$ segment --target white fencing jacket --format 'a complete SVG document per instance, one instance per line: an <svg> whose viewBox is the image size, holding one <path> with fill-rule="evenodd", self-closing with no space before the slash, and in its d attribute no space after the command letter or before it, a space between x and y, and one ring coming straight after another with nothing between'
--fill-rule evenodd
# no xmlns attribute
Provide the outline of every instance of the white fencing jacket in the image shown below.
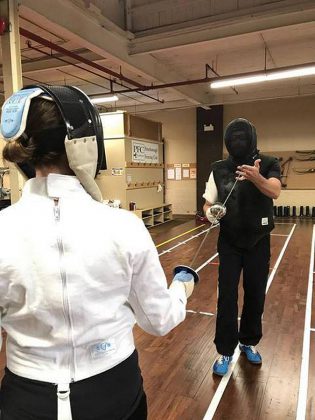
<svg viewBox="0 0 315 420"><path fill-rule="evenodd" d="M46 178L37 178L27 181L19 202L0 212L1 251L0 256L0 310L2 325L7 332L7 366L14 373L23 377L58 384L81 380L112 368L130 356L134 350L133 329L135 322L149 334L164 335L185 319L186 296L182 285L169 289L153 242L142 221L129 211L111 208L92 199L85 191L76 177L52 174Z"/></svg>

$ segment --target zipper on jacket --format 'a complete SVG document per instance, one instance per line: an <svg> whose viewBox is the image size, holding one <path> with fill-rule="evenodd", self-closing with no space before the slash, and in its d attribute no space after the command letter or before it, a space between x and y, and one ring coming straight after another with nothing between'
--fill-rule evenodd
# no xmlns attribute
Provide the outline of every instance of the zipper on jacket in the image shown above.
<svg viewBox="0 0 315 420"><path fill-rule="evenodd" d="M75 373L74 356L74 347L72 331L72 322L70 312L70 308L68 296L67 285L67 278L66 271L64 265L64 249L63 245L61 232L59 222L60 224L60 212L59 199L55 197L54 202L54 216L55 220L58 230L57 241L59 253L60 265L60 272L62 283L63 304L64 312L65 317L68 329L68 338L69 346L71 349L70 359L69 363L70 373L71 382L73 382Z"/></svg>

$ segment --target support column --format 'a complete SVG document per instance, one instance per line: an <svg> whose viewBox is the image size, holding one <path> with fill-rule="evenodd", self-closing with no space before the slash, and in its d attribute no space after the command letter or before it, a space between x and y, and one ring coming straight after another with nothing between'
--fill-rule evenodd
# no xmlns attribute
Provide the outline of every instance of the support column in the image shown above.
<svg viewBox="0 0 315 420"><path fill-rule="evenodd" d="M125 0L125 30L132 32L132 5L131 1L133 0Z"/></svg>
<svg viewBox="0 0 315 420"><path fill-rule="evenodd" d="M18 12L18 0L0 0L0 16L8 22L8 31L0 37L1 40L3 71L4 91L5 99L12 95L12 93L22 88L23 84L22 79L21 56L20 51L19 19ZM10 172L11 203L15 203L20 197L20 191L23 181L22 177L14 164L9 164ZM3 147L3 140L1 140L0 150L2 151Z"/></svg>

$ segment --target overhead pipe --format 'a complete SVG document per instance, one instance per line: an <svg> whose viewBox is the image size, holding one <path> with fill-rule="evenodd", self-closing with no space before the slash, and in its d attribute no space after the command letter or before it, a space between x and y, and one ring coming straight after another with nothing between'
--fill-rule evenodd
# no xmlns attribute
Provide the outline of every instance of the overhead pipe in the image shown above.
<svg viewBox="0 0 315 420"><path fill-rule="evenodd" d="M205 78L182 81L175 82L163 84L159 84L146 86L126 77L123 74L115 72L112 70L100 65L77 54L71 51L67 50L62 47L35 34L21 27L20 28L20 34L25 37L62 54L70 57L85 64L103 72L109 74L134 86L137 88L128 88L121 90L117 91L111 90L110 94L111 93L115 93L119 94L128 93L132 92L139 93L146 91L159 89L176 87L195 84L202 83L206 83L214 80L214 78L209 78L207 75ZM93 95L96 97L102 95L101 94L97 95ZM156 99L160 102L162 100Z"/></svg>
<svg viewBox="0 0 315 420"><path fill-rule="evenodd" d="M274 69L249 72L231 75L225 76L217 76L216 72L207 65L206 64L206 69L209 68L216 74L216 77L209 78L206 73L206 77L198 79L192 79L190 80L173 82L161 84L155 84L144 86L146 87L136 89L132 88L129 89L128 92L141 91L149 91L159 89L171 88L175 88L181 86L191 85L211 82L228 80L228 79L260 75L263 73L269 74L268 73L285 71L294 70L298 68L303 68L306 66L310 66L315 67L315 62L311 62L298 66L293 66L279 67ZM113 94L125 93L125 90L119 90L110 92ZM234 88L230 86L237 94L238 92Z"/></svg>
<svg viewBox="0 0 315 420"><path fill-rule="evenodd" d="M102 72L106 73L126 82L137 87L133 88L128 88L120 90L115 90L111 89L108 93L115 94L121 94L134 92L139 93L147 91L184 86L206 83L221 80L228 79L232 77L241 77L261 74L261 71L251 72L221 77L208 65L206 65L206 76L203 78L179 81L167 83L159 84L143 85L135 81L128 78L120 73L115 72L90 60L86 59L75 53L65 49L59 45L45 39L25 29L20 27L20 34L27 38L31 39L42 45L81 62ZM278 71L282 71L289 70L297 66L286 66L288 67L277 68ZM208 71L209 67L216 75L216 77L208 77ZM103 93L92 95L96 97L103 95ZM156 100L160 102L160 99L151 98ZM315 63L306 63L309 64L315 65ZM232 89L237 93L237 90Z"/></svg>
<svg viewBox="0 0 315 420"><path fill-rule="evenodd" d="M40 36L20 27L19 29L21 35L38 43L62 54L70 57L89 66L101 71L126 82L137 87L135 88L128 88L121 90L117 91L111 90L110 93L115 93L119 94L128 93L132 92L139 93L146 91L153 90L176 87L195 84L202 83L206 83L215 80L214 78L210 78L207 76L203 78L183 81L174 82L163 84L149 85L145 86L133 80L128 78L122 74L100 65L77 54L71 51L67 50L59 45L45 39ZM103 95L103 94L96 95L95 97ZM155 99L160 102L162 100ZM36 47L32 47L33 49Z"/></svg>
<svg viewBox="0 0 315 420"><path fill-rule="evenodd" d="M169 88L174 88L182 86L198 84L211 82L217 79L218 78L211 78L206 76L206 77L198 79L194 79L183 81L172 82L163 84L158 84L145 86L141 88L136 89L132 88L127 90L123 90L111 91L111 93L115 94L131 92L135 92L140 91L138 92L147 91L160 89Z"/></svg>
<svg viewBox="0 0 315 420"><path fill-rule="evenodd" d="M174 88L182 86L198 84L211 82L217 79L219 79L222 77L208 64L206 64L205 67L206 72L206 76L203 78L172 82L161 84L149 85L142 88L136 89L131 88L127 91L132 92L139 91L139 92L143 91L147 91L159 89L170 88ZM111 91L112 94L126 93L125 89L118 91ZM209 77L208 74L209 70L210 71L214 73L216 77ZM238 93L236 90L234 92Z"/></svg>
<svg viewBox="0 0 315 420"><path fill-rule="evenodd" d="M133 92L142 93L145 91L155 90L159 89L179 87L180 86L192 85L202 83L206 83L211 82L217 79L221 78L217 72L207 63L205 67L206 71L206 75L204 78L173 82L161 84L149 85L142 88L134 89L135 88L130 88L122 90L115 90L111 89L110 94L121 94ZM216 77L209 77L208 74L209 71L212 71ZM101 96L105 95L101 93L93 95L95 97ZM239 93L233 88L232 89L237 94Z"/></svg>
<svg viewBox="0 0 315 420"><path fill-rule="evenodd" d="M67 50L62 47L35 34L21 27L19 29L21 35L51 49L60 53L68 56L76 60L86 64L104 73L110 74L110 75L126 82L141 89L145 88L145 86L129 78L106 67L102 66L75 53L71 51ZM137 91L137 89L134 90Z"/></svg>
<svg viewBox="0 0 315 420"><path fill-rule="evenodd" d="M127 88L127 86L122 83L100 74L92 71L91 69L87 69L75 63L71 63L71 62L66 60L63 58L56 56L52 56L51 54L41 50L40 49L33 46L32 47L31 41L28 40L27 43L28 48L38 52L51 58L54 58L60 61L85 71L96 76L106 80L110 82L112 87L112 85L112 84L116 84ZM160 103L164 103L164 99L155 98L149 95L142 92L136 92L143 96L156 101ZM102 93L98 96L102 96L106 95L112 91L112 89L108 92ZM90 96L97 96L94 94ZM101 86L99 87L103 87L105 86Z"/></svg>
<svg viewBox="0 0 315 420"><path fill-rule="evenodd" d="M106 87L94 82L88 80L82 77L75 75L73 75L60 69L56 69L63 74L70 76L83 81L89 84L91 84L102 88ZM164 101L141 92L139 92L139 94L149 98L152 99L153 99L161 103L164 103ZM124 96L128 98L129 99L133 99L143 104L144 102L139 99L136 99L132 98L126 94L122 94L122 96ZM118 82L114 82L110 79L106 79L109 80L111 82L116 83ZM92 94L87 96L94 97L94 95ZM106 92L105 95L109 93L111 92ZM88 72L90 72L90 70L85 70Z"/></svg>

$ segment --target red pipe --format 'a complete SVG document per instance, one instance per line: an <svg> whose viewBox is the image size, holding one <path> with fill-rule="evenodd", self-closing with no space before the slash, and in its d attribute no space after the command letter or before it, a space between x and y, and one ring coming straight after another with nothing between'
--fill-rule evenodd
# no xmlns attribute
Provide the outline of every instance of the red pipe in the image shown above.
<svg viewBox="0 0 315 420"><path fill-rule="evenodd" d="M309 62L297 66L293 66L279 67L274 69L260 70L253 72L248 72L239 74L235 74L226 76L219 76L213 69L208 66L213 73L214 71L215 77L211 78L207 76L203 78L199 79L193 79L191 80L174 82L162 84L158 84L136 89L132 88L127 91L130 92L138 91L139 92L144 91L148 91L157 89L172 88L182 86L202 83L213 82L217 80L227 80L233 78L261 75L262 73L267 74L271 74L278 71L285 71L295 69L303 68L306 66L315 66L315 62ZM113 94L125 93L125 89L120 91L112 91ZM231 88L235 91L233 87Z"/></svg>
<svg viewBox="0 0 315 420"><path fill-rule="evenodd" d="M118 93L137 92L146 91L159 89L170 88L189 85L204 83L211 82L209 81L213 81L217 78L213 78L206 77L199 79L195 79L183 81L173 82L162 84L158 84L147 86L142 87L142 88L125 90L113 91L110 93L115 93L120 94Z"/></svg>
<svg viewBox="0 0 315 420"><path fill-rule="evenodd" d="M305 66L315 66L315 62L309 62L296 66L289 66L276 68L274 69L260 70L253 72L248 72L239 74L235 74L226 76L219 76L213 69L208 66L213 73L214 71L215 77L211 78L207 76L203 78L199 79L194 79L185 81L169 82L171 83L159 84L151 85L136 89L132 88L128 89L128 92L137 92L154 90L158 89L171 88L188 85L192 85L196 84L203 83L213 82L217 80L227 80L233 78L237 78L241 77L261 75L262 73L267 74L271 74L278 71L285 71L294 69L305 68ZM126 90L121 90L119 91L112 91L113 94L126 93ZM231 88L237 93L238 93L232 86Z"/></svg>
<svg viewBox="0 0 315 420"><path fill-rule="evenodd" d="M118 79L123 80L128 83L141 89L146 90L146 86L142 85L137 82L126 77L121 74L117 73L112 70L86 59L75 53L67 50L62 47L47 40L25 29L20 27L19 31L21 35L25 37L37 42L40 44L58 52L88 65L98 70L108 74ZM128 90L125 91L128 92Z"/></svg>
<svg viewBox="0 0 315 420"><path fill-rule="evenodd" d="M104 79L118 85L124 87L128 87L121 82L116 80L112 80L108 77L101 75L98 73L94 72L90 69L87 69L77 64L71 62L60 57L55 56L54 58L55 58L60 61L68 64L74 67L78 68L96 76ZM27 46L31 49L36 51L51 58L53 57L51 54L41 50L31 45L31 41L27 40ZM140 91L137 91L139 94L154 100L161 103L165 103L164 102L163 98L162 100L151 96ZM109 93L112 94L112 90L108 91L110 92L103 93L98 95L99 96L103 96ZM40 84L42 82L36 81ZM103 87L105 86L101 86L99 87ZM92 96L94 97L97 95ZM76 77L78 76L73 76Z"/></svg>

